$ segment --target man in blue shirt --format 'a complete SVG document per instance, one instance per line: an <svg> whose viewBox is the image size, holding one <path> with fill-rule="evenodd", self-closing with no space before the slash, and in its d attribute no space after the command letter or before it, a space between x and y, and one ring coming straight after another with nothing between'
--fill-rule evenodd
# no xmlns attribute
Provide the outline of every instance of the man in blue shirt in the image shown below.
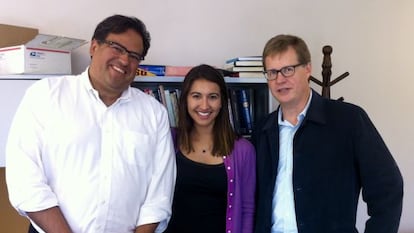
<svg viewBox="0 0 414 233"><path fill-rule="evenodd" d="M378 132L366 113L363 109L355 105L334 100L325 99L309 87L309 80L312 70L310 53L303 39L290 35L278 35L267 42L263 52L264 73L271 93L280 104L277 110L272 113L255 127L252 139L257 151L257 188L256 233L356 233L356 215L360 191L367 205L369 217L366 223L365 233L397 233L402 209L403 189L403 180L397 165Z"/></svg>

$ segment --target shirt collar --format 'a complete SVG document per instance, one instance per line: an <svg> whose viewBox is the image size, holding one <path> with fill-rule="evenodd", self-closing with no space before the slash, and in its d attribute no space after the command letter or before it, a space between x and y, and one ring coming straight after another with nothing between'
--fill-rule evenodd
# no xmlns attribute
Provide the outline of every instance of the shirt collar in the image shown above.
<svg viewBox="0 0 414 233"><path fill-rule="evenodd" d="M297 116L298 124L296 125L300 125L306 115L307 112L311 102L312 96L312 91L310 91L309 97L307 102L304 108L301 113ZM291 123L287 121L282 119L282 111L281 106L278 111L278 123L279 125L292 126L292 124Z"/></svg>
<svg viewBox="0 0 414 233"><path fill-rule="evenodd" d="M92 93L95 97L95 98L99 99L99 94L97 90L93 88L93 87L90 80L89 71L89 66L81 75L81 80L84 86L88 92ZM116 102L122 101L129 101L132 97L132 92L131 88L133 88L129 86L126 90L123 91L121 95Z"/></svg>

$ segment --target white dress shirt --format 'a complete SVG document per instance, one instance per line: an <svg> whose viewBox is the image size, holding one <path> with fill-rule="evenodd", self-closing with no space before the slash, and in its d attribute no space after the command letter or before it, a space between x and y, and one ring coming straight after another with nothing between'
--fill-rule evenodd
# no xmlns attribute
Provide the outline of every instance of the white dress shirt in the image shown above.
<svg viewBox="0 0 414 233"><path fill-rule="evenodd" d="M277 174L272 203L273 212L272 213L272 224L271 233L298 233L296 219L294 199L292 176L293 172L293 141L295 133L301 124L305 116L311 100L312 94L311 91L309 99L303 111L297 116L298 123L294 125L287 121L282 119L282 111L280 107L278 114L279 134L279 158Z"/></svg>
<svg viewBox="0 0 414 233"><path fill-rule="evenodd" d="M135 88L128 88L116 102L108 107L99 99L98 92L92 88L87 70L80 75L48 78L38 81L28 89L18 109L11 127L6 149L6 172L8 189L11 203L24 216L25 212L42 210L56 206L60 208L74 233L130 233L139 225L161 222L156 231L163 232L171 213L171 205L176 173L174 150L171 138L167 111L156 99ZM33 224L38 231L43 232L38 226Z"/></svg>

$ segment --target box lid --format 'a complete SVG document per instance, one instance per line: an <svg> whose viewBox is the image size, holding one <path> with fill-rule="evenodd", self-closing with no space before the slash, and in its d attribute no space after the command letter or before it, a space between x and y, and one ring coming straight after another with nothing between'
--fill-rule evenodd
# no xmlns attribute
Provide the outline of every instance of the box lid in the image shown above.
<svg viewBox="0 0 414 233"><path fill-rule="evenodd" d="M42 48L56 50L70 51L79 47L87 42L86 40L73 38L59 36L42 34L38 34L30 41L26 43L26 46L29 47L38 48Z"/></svg>
<svg viewBox="0 0 414 233"><path fill-rule="evenodd" d="M66 37L53 35L41 34L38 33L38 29L16 26L12 25L0 24L0 34L2 35L0 38L0 48L21 45L25 45L32 48L41 48L54 50L69 51L79 47L87 42L86 40Z"/></svg>

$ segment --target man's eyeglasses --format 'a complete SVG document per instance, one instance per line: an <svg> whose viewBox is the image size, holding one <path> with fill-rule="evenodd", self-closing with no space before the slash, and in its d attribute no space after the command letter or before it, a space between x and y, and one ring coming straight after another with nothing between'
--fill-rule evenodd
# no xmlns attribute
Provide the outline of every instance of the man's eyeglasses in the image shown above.
<svg viewBox="0 0 414 233"><path fill-rule="evenodd" d="M304 64L300 63L299 64L288 66L283 67L279 70L275 69L272 69L264 71L263 72L267 80L274 80L277 78L279 71L285 78L293 76L295 72L295 68Z"/></svg>
<svg viewBox="0 0 414 233"><path fill-rule="evenodd" d="M143 60L144 60L144 58L141 54L134 52L130 51L127 49L122 45L116 42L111 41L107 40L99 40L100 43L104 43L108 45L116 54L121 55L128 54L129 57L135 61L139 63L140 62Z"/></svg>

